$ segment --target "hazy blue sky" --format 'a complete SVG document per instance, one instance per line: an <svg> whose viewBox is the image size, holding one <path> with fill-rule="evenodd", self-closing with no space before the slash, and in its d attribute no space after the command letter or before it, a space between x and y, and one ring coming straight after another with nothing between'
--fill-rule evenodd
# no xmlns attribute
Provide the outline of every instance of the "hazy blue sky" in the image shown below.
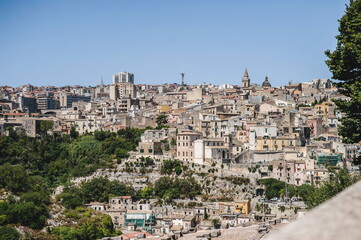
<svg viewBox="0 0 361 240"><path fill-rule="evenodd" d="M0 0L0 85L8 85L17 86L29 83L36 85L54 85L59 86L69 84L92 85L98 84L102 75L106 84L111 83L112 74L122 71L134 72L136 83L158 84L180 82L180 72L186 72L185 79L187 84L197 84L202 82L239 84L246 66L252 82L261 83L267 74L272 85L281 85L291 81L295 82L308 81L314 78L327 78L331 76L325 63L324 50L335 49L338 24L338 20L343 14L347 0L107 0L61 0L57 1L49 0L40 1L34 0Z"/></svg>

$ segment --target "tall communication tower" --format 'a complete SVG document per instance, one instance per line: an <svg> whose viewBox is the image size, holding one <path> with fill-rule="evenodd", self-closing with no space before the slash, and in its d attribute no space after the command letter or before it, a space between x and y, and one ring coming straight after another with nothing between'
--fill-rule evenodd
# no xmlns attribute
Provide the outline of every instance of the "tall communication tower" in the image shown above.
<svg viewBox="0 0 361 240"><path fill-rule="evenodd" d="M185 84L184 83L184 79L185 73L179 73L181 74L182 82L183 87Z"/></svg>

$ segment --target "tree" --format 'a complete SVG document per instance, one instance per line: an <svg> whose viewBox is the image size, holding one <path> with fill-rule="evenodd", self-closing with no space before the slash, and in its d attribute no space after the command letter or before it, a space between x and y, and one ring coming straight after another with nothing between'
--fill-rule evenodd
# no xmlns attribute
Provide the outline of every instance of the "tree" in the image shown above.
<svg viewBox="0 0 361 240"><path fill-rule="evenodd" d="M50 200L49 195L44 192L29 192L21 196L20 200L22 201L20 202L32 202L38 206L41 206L46 207L46 205L50 204Z"/></svg>
<svg viewBox="0 0 361 240"><path fill-rule="evenodd" d="M212 225L213 225L215 229L219 229L221 226L221 221L217 218L213 218L212 221Z"/></svg>
<svg viewBox="0 0 361 240"><path fill-rule="evenodd" d="M155 182L154 187L154 195L160 198L162 198L166 200L166 202L170 202L172 199L183 198L194 198L195 196L200 194L202 189L198 182L193 178L192 177L184 179L165 177L161 177Z"/></svg>
<svg viewBox="0 0 361 240"><path fill-rule="evenodd" d="M11 217L13 223L20 223L21 225L28 226L34 229L41 229L45 226L45 222L47 218L48 214L47 209L42 206L38 206L34 204L36 203L30 202L26 202L22 203L18 203L13 205L10 209L10 219Z"/></svg>
<svg viewBox="0 0 361 240"><path fill-rule="evenodd" d="M1 226L0 229L0 240L16 240L20 239L20 235L18 231L13 227L9 226Z"/></svg>
<svg viewBox="0 0 361 240"><path fill-rule="evenodd" d="M145 186L143 189L139 190L138 194L139 198L144 199L149 199L153 197L153 191L154 191L153 187L149 186Z"/></svg>
<svg viewBox="0 0 361 240"><path fill-rule="evenodd" d="M156 122L158 126L162 126L168 123L167 118L167 116L165 115L160 115L156 118Z"/></svg>
<svg viewBox="0 0 361 240"><path fill-rule="evenodd" d="M115 150L115 154L118 159L122 158L126 158L129 157L128 151L124 149L118 148Z"/></svg>
<svg viewBox="0 0 361 240"><path fill-rule="evenodd" d="M89 202L95 201L104 202L108 202L110 196L122 196L126 195L135 196L135 190L130 186L128 186L116 180L111 181L103 177L95 178L87 182L83 182L80 187L75 187L73 186L65 188L61 194L57 196L57 199L61 201L66 207L71 208L75 208Z"/></svg>
<svg viewBox="0 0 361 240"><path fill-rule="evenodd" d="M333 178L329 181L323 183L320 187L312 189L312 188L308 189L304 189L306 192L305 199L304 199L307 206L311 208L316 206L331 198L339 193L356 182L359 178L358 176L351 176L351 174L346 169L342 169L337 172L333 174L335 174Z"/></svg>
<svg viewBox="0 0 361 240"><path fill-rule="evenodd" d="M175 138L172 138L171 143L169 143L173 146L176 146L177 144L177 142Z"/></svg>
<svg viewBox="0 0 361 240"><path fill-rule="evenodd" d="M4 188L11 191L15 193L24 192L27 190L28 186L28 181L27 174L25 170L22 166L12 166L11 164L7 163L2 166L0 166L0 187Z"/></svg>
<svg viewBox="0 0 361 240"><path fill-rule="evenodd" d="M182 172L182 167L180 166L176 166L174 170L177 175L179 176Z"/></svg>
<svg viewBox="0 0 361 240"><path fill-rule="evenodd" d="M75 139L76 138L80 135L79 134L76 130L74 126L72 126L70 130L70 137Z"/></svg>
<svg viewBox="0 0 361 240"><path fill-rule="evenodd" d="M361 33L361 0L350 0L350 3L346 7L345 15L339 20L339 35L336 36L337 42L337 48L332 52L328 49L325 53L329 59L326 62L330 70L333 75L332 78L338 81L335 83L341 93L350 98L347 100L334 100L339 110L345 114L341 121L341 125L339 128L339 132L342 137L344 142L352 143L361 141Z"/></svg>
<svg viewBox="0 0 361 240"><path fill-rule="evenodd" d="M56 197L58 201L61 201L63 205L67 208L74 209L79 206L82 206L84 203L83 198L83 194L81 190L81 189L75 187L71 187L69 188L65 188L63 192Z"/></svg>
<svg viewBox="0 0 361 240"><path fill-rule="evenodd" d="M260 183L265 185L265 194L267 198L278 197L281 195L281 191L285 188L285 182L283 182L273 178L270 178L266 179L262 179L261 178Z"/></svg>
<svg viewBox="0 0 361 240"><path fill-rule="evenodd" d="M170 147L168 143L165 143L164 146L164 151L169 151L170 149Z"/></svg>
<svg viewBox="0 0 361 240"><path fill-rule="evenodd" d="M40 123L40 130L41 134L47 134L47 132L53 128L53 121L46 120L42 120Z"/></svg>
<svg viewBox="0 0 361 240"><path fill-rule="evenodd" d="M310 197L314 193L315 189L315 187L311 185L307 184L302 184L302 185L298 187L297 192L298 190L298 196L302 198L304 200L302 201L308 202Z"/></svg>
<svg viewBox="0 0 361 240"><path fill-rule="evenodd" d="M53 234L59 238L56 239L67 240L71 240L75 239L82 240L91 240L100 239L106 237L114 236L117 232L114 231L114 227L110 216L106 215L97 215L92 217L85 217L80 219L77 225L72 227L66 226L55 227L52 231L52 235Z"/></svg>
<svg viewBox="0 0 361 240"><path fill-rule="evenodd" d="M161 169L161 174L164 175L170 175L174 173L177 173L175 174L180 175L181 174L183 170L182 169L182 163L178 160L164 160Z"/></svg>

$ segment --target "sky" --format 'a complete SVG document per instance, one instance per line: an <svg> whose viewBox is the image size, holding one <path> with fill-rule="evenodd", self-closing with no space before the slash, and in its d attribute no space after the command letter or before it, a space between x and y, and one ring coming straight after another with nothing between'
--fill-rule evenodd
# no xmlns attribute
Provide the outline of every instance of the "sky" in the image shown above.
<svg viewBox="0 0 361 240"><path fill-rule="evenodd" d="M290 80L294 83L308 81L317 78L330 78L331 75L325 63L326 58L324 51L328 49L334 50L336 46L335 37L338 33L338 20L344 15L346 0L171 0L33 0L0 0L0 85L20 86L25 84L62 86L76 84L86 86L99 84L102 76L105 84L110 84L114 73L125 71L135 73L135 83L156 84L181 82L181 72L185 72L185 83L190 84L212 83L217 84L240 84L245 68L247 68L252 82L261 84L267 74L272 85L277 86L287 84Z"/></svg>

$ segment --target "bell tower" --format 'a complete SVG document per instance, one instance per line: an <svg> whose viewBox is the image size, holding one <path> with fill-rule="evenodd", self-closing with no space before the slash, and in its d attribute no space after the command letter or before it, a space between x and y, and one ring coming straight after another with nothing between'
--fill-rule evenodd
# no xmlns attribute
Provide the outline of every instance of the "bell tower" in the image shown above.
<svg viewBox="0 0 361 240"><path fill-rule="evenodd" d="M242 79L242 88L248 88L250 85L250 80L247 69L246 67L243 78Z"/></svg>

